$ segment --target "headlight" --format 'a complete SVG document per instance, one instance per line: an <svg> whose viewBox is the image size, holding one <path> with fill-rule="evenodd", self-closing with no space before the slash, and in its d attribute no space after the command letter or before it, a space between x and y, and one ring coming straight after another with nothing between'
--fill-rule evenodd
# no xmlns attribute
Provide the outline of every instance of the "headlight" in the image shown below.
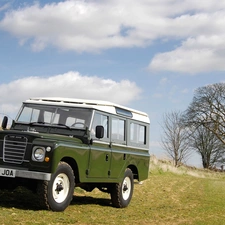
<svg viewBox="0 0 225 225"><path fill-rule="evenodd" d="M45 153L45 149L46 148L37 146L33 148L32 160L33 159L35 161L43 162L44 161Z"/></svg>

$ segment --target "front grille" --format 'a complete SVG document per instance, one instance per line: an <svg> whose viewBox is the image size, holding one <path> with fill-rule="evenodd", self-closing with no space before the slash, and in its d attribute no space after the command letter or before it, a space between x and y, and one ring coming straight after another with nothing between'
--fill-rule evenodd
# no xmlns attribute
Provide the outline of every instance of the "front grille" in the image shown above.
<svg viewBox="0 0 225 225"><path fill-rule="evenodd" d="M3 152L3 161L5 162L17 164L22 164L24 160L25 150L26 152L27 141L28 141L26 137L17 135L6 135L4 139Z"/></svg>

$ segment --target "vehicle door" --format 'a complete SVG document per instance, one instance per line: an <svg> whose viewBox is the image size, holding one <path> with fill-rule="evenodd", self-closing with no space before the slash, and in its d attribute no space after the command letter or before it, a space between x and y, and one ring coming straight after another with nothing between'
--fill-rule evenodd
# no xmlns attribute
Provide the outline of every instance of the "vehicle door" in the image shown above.
<svg viewBox="0 0 225 225"><path fill-rule="evenodd" d="M112 153L111 156L110 174L110 178L117 178L124 174L126 164L126 160L128 156L128 153L126 145L126 121L122 118L114 116L111 119L111 140L110 144Z"/></svg>
<svg viewBox="0 0 225 225"><path fill-rule="evenodd" d="M101 113L96 111L94 115L93 122L91 128L91 137L93 141L90 150L89 162L87 176L90 178L106 178L109 176L109 172L111 157L111 150L109 140L109 116L106 114ZM104 127L104 137L100 140L95 137L95 127L99 125L100 125Z"/></svg>

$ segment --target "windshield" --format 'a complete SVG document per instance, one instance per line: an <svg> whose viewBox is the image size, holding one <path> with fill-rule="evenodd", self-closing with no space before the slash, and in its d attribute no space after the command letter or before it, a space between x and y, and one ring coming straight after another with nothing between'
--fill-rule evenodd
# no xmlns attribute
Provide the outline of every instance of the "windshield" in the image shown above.
<svg viewBox="0 0 225 225"><path fill-rule="evenodd" d="M88 127L89 129L92 114L92 110L91 109L79 108L70 108L42 105L29 104L25 104L22 109L15 122L21 123L32 124L36 123L41 124L54 125L65 126L73 128L84 128Z"/></svg>

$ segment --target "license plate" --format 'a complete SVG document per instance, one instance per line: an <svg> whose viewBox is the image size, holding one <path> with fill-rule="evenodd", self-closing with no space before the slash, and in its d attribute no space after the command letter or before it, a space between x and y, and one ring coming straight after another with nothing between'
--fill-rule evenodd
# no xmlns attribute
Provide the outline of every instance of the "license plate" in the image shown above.
<svg viewBox="0 0 225 225"><path fill-rule="evenodd" d="M3 168L0 168L0 176L7 177L9 177L14 178L16 173L16 170Z"/></svg>

